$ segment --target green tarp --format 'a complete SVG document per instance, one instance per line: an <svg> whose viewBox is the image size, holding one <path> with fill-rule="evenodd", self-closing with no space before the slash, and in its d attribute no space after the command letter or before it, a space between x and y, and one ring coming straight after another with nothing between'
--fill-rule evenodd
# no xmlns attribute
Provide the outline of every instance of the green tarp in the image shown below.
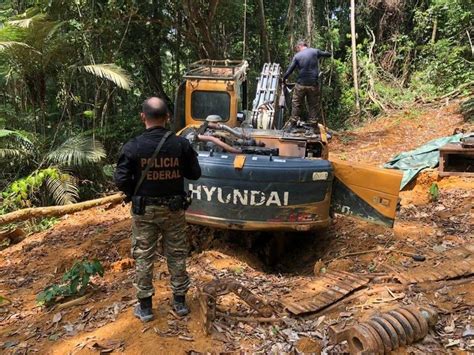
<svg viewBox="0 0 474 355"><path fill-rule="evenodd" d="M384 168L398 169L403 171L403 176L400 189L402 189L422 170L426 168L433 168L439 165L439 148L449 143L458 143L464 134L458 134L456 135L435 139L414 150L402 153L398 155L384 165Z"/></svg>

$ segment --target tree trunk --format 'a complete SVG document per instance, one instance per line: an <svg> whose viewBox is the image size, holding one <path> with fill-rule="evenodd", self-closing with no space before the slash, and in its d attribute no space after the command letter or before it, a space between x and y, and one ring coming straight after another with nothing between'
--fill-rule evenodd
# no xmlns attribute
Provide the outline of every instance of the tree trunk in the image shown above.
<svg viewBox="0 0 474 355"><path fill-rule="evenodd" d="M332 31L332 26L330 17L331 15L329 8L328 0L326 0L325 5L326 18L328 31L331 33ZM331 58L334 59L334 43L333 38L334 37L330 36L330 48ZM328 79L328 87L331 87L332 81L333 69L333 65L331 65L330 68Z"/></svg>
<svg viewBox="0 0 474 355"><path fill-rule="evenodd" d="M350 21L351 19L351 33L352 51L352 55L353 77L354 83L355 99L356 109L359 114L360 110L359 94L358 75L357 63L356 40L355 17L355 0L351 0L351 15Z"/></svg>
<svg viewBox="0 0 474 355"><path fill-rule="evenodd" d="M82 211L91 208L110 203L113 204L118 204L123 201L124 195L119 193L105 197L74 204L72 204L61 206L56 206L32 208L28 208L5 214L0 216L0 226L15 222L18 222L34 218L57 217Z"/></svg>
<svg viewBox="0 0 474 355"><path fill-rule="evenodd" d="M183 9L188 27L187 34L191 37L191 41L195 43L198 47L200 52L200 57L203 58L215 59L220 57L215 44L216 42L211 33L211 29L217 10L220 0L210 0L206 13L204 8L205 16L199 3L201 2L190 0L183 0L182 3Z"/></svg>
<svg viewBox="0 0 474 355"><path fill-rule="evenodd" d="M243 40L242 55L242 59L245 59L246 55L246 46L247 28L247 0L244 0L244 5L243 24Z"/></svg>
<svg viewBox="0 0 474 355"><path fill-rule="evenodd" d="M433 24L433 26L431 38L431 43L435 43L436 39L437 32L437 28L438 22L437 18L435 18Z"/></svg>
<svg viewBox="0 0 474 355"><path fill-rule="evenodd" d="M259 10L260 14L261 32L261 41L263 48L265 62L271 62L269 47L268 38L266 27L265 13L263 0L258 0Z"/></svg>
<svg viewBox="0 0 474 355"><path fill-rule="evenodd" d="M294 48L295 43L294 36L294 20L295 12L296 0L290 0L289 3L287 15L287 22L289 34L290 49L290 53L292 53Z"/></svg>
<svg viewBox="0 0 474 355"><path fill-rule="evenodd" d="M472 56L474 57L474 47L473 43L471 39L471 37L468 30L466 30L466 32L469 42L471 49Z"/></svg>
<svg viewBox="0 0 474 355"><path fill-rule="evenodd" d="M162 73L161 74L162 67L162 63L160 55L157 55L152 58L144 58L143 66L148 80L149 85L152 89L149 95L152 96L157 96L165 100L170 110L174 112L173 102L167 95L163 86Z"/></svg>
<svg viewBox="0 0 474 355"><path fill-rule="evenodd" d="M313 22L313 1L311 0L305 0L306 23L306 39L308 46L311 46L312 42Z"/></svg>

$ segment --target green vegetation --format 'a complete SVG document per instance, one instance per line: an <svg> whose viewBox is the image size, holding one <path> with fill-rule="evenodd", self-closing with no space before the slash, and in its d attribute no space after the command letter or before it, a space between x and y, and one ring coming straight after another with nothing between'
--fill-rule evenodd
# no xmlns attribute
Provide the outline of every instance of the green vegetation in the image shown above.
<svg viewBox="0 0 474 355"><path fill-rule="evenodd" d="M54 284L49 286L43 291L37 295L37 301L39 305L44 305L49 306L56 302L59 298L68 297L79 295L83 295L90 281L91 277L98 275L102 277L104 274L104 268L98 260L93 260L92 262L84 261L75 263L70 270L69 270L63 275L61 284Z"/></svg>
<svg viewBox="0 0 474 355"><path fill-rule="evenodd" d="M439 196L439 188L437 184L433 182L429 189L429 192L430 200L434 202L438 200Z"/></svg>
<svg viewBox="0 0 474 355"><path fill-rule="evenodd" d="M249 98L253 97L256 78L266 60L277 62L285 69L293 54L292 47L297 39L306 37L312 45L333 52L333 58L322 61L323 109L326 122L333 130L355 126L366 118L390 109L399 109L418 101L428 101L444 95L474 80L472 43L473 35L472 1L468 0L357 1L356 20L360 113L356 109L351 57L350 10L348 1L318 0L254 0L242 1L226 0L140 1L136 0L116 1L94 0L68 1L30 0L20 1L4 0L0 5L0 188L2 192L1 214L27 206L69 203L93 197L109 189L112 170L121 144L141 130L138 113L141 102L149 95L160 95L173 107L173 100L184 69L189 63L202 58L245 58L249 63ZM472 85L465 85L463 91L469 91ZM247 25L243 31L244 11ZM309 3L313 12L305 11Z"/></svg>

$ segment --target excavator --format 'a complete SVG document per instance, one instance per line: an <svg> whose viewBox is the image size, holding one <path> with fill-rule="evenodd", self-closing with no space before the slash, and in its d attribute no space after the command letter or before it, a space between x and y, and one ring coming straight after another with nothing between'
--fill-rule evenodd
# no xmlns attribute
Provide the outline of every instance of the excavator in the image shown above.
<svg viewBox="0 0 474 355"><path fill-rule="evenodd" d="M247 75L248 65L247 61L217 60L201 60L190 65L177 91L173 127L178 134L188 139L198 153L203 175L198 181L185 181L186 188L194 201L186 212L186 218L189 223L222 229L233 230L271 232L303 232L327 228L334 214L347 215L391 227L395 218L402 174L398 171L378 168L362 164L328 158L329 133L323 125L316 126L300 122L284 124L284 114L287 91L282 89L280 77L280 66L274 62L265 64L260 75L251 111L247 111Z"/></svg>

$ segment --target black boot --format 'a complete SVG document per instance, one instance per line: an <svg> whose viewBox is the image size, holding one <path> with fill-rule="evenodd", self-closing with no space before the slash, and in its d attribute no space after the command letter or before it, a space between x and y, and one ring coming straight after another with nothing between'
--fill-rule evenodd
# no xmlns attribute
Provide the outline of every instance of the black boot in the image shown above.
<svg viewBox="0 0 474 355"><path fill-rule="evenodd" d="M139 303L140 304L136 306L134 310L134 315L138 318L143 322L147 322L153 319L152 304L152 298L150 295L150 297L138 299Z"/></svg>
<svg viewBox="0 0 474 355"><path fill-rule="evenodd" d="M177 315L181 317L187 315L190 311L186 304L185 299L185 295L173 295L173 300L172 307L174 311Z"/></svg>

